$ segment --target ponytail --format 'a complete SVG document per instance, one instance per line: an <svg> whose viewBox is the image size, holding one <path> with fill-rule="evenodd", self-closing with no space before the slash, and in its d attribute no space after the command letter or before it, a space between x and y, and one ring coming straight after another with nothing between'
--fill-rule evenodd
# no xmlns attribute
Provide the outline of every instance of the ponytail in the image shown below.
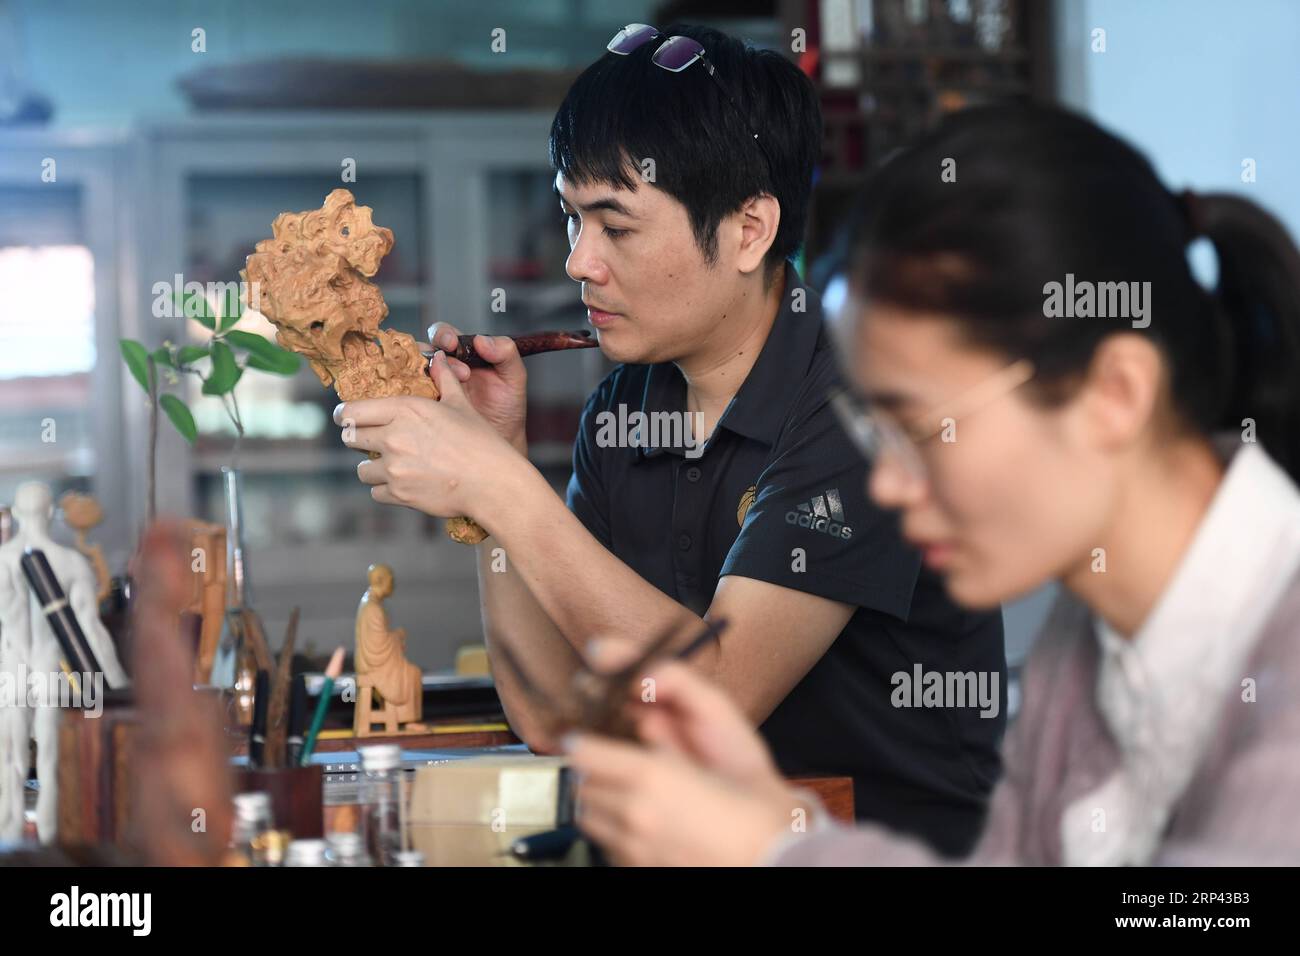
<svg viewBox="0 0 1300 956"><path fill-rule="evenodd" d="M1160 348L1169 370L1172 405L1182 425L1207 439L1226 429L1258 443L1300 485L1300 252L1280 222L1253 203L1233 195L1172 194L1140 151L1084 118L1054 106L978 106L949 115L936 129L884 163L870 178L840 248L851 285L865 298L915 312L953 317L967 340L1011 359L1029 359L1036 370L1030 393L1046 404L1069 397L1105 337L1116 333L1145 335ZM1090 317L1074 322L1046 316L1043 293L1069 275L1085 276L1093 282L1124 283L1139 279L1151 289L1144 323L1112 323ZM1214 244L1219 263L1218 287L1211 292L1196 280L1188 263L1188 243L1200 236ZM943 182L936 172L955 157L962 171L957 182Z"/></svg>
<svg viewBox="0 0 1300 956"><path fill-rule="evenodd" d="M1226 402L1216 428L1244 431L1253 421L1255 437L1293 480L1300 484L1300 252L1284 227L1273 216L1249 200L1228 194L1184 195L1183 201L1192 234L1206 237L1216 249L1219 275L1214 298L1230 342Z"/></svg>

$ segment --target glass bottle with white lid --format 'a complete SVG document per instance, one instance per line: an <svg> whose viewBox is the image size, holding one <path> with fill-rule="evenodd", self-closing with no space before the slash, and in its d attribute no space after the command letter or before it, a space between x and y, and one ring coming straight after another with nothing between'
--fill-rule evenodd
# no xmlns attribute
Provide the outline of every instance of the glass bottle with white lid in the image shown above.
<svg viewBox="0 0 1300 956"><path fill-rule="evenodd" d="M366 850L377 866L392 866L397 864L397 855L402 849L401 823L404 815L401 811L402 787L401 748L394 744L383 744L360 748L362 765L361 800L362 833Z"/></svg>
<svg viewBox="0 0 1300 956"><path fill-rule="evenodd" d="M234 817L230 847L243 855L251 866L267 866L267 839L273 828L270 794L264 792L246 792L235 795L233 801Z"/></svg>

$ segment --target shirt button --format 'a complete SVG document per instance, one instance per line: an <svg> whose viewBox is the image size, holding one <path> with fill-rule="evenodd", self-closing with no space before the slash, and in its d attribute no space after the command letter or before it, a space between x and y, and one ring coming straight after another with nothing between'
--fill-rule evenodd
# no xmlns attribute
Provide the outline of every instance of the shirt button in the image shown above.
<svg viewBox="0 0 1300 956"><path fill-rule="evenodd" d="M700 468L696 466L692 466L687 469L686 474L687 480L694 483L699 481L702 475L702 472Z"/></svg>
<svg viewBox="0 0 1300 956"><path fill-rule="evenodd" d="M689 550L693 543L690 535L686 533L681 533L678 538L678 546L680 550L685 551Z"/></svg>

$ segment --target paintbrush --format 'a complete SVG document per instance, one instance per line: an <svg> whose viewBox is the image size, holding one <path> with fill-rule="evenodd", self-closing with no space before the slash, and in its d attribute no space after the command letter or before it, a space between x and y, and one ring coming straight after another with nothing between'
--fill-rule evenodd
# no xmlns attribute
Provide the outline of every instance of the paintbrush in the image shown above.
<svg viewBox="0 0 1300 956"><path fill-rule="evenodd" d="M625 730L615 726L615 721L628 698L633 684L652 660L662 656L679 631L674 623L662 631L628 664L608 674L597 673L580 659L573 675L573 689L579 705L577 714L564 708L533 679L506 641L496 638L492 644L509 669L517 675L520 686L542 713L542 718L553 735L568 729L578 728L616 736L627 736ZM684 660L704 645L718 638L727 625L725 618L706 621L702 631L672 656Z"/></svg>
<svg viewBox="0 0 1300 956"><path fill-rule="evenodd" d="M249 766L253 769L263 769L265 765L265 752L270 676L267 670L257 670L255 684L253 717L249 730Z"/></svg>
<svg viewBox="0 0 1300 956"><path fill-rule="evenodd" d="M307 695L304 675L298 674L293 679L290 701L286 743L286 753L285 766L294 767L299 765L307 719Z"/></svg>
<svg viewBox="0 0 1300 956"><path fill-rule="evenodd" d="M592 348L599 344L590 331L585 329L574 331L547 331L507 336L514 341L519 355L523 357L562 350ZM474 347L475 334L458 335L458 347L449 355L474 368L491 367L491 363L479 356ZM421 349L422 354L431 357L435 350L422 344Z"/></svg>

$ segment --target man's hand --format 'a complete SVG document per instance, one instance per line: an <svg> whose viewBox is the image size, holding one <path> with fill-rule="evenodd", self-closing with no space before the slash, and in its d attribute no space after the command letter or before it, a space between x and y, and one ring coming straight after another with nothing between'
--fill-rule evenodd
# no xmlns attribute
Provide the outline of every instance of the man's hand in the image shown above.
<svg viewBox="0 0 1300 956"><path fill-rule="evenodd" d="M484 524L483 517L492 514L494 501L514 493L512 482L528 463L474 408L440 351L433 358L430 371L442 397L437 401L409 396L351 401L335 407L334 422L343 427L343 444L360 451L379 452L380 458L363 460L358 466L357 476L371 487L372 498L382 503L404 505L438 517L469 516Z"/></svg>
<svg viewBox="0 0 1300 956"><path fill-rule="evenodd" d="M517 450L526 455L527 449L525 433L526 411L526 371L514 341L507 336L475 335L474 348L479 355L491 364L490 368L471 368L453 357L458 345L458 329L444 322L438 322L428 329L429 342L436 348L444 350L448 356L448 363L458 381L462 383L472 406Z"/></svg>

